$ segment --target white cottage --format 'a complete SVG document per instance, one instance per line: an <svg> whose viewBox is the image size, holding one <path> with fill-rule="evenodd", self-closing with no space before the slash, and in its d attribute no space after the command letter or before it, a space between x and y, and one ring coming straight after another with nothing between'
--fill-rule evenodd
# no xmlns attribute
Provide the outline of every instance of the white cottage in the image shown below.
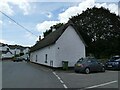
<svg viewBox="0 0 120 90"><path fill-rule="evenodd" d="M72 23L68 23L64 25L58 29L59 30L54 31L44 38L38 42L32 47L31 46L30 55L30 61L33 62L41 64L48 66L55 67L62 67L62 61L68 61L68 65L69 67L73 67L77 60L81 58L81 57L85 57L86 56L85 47L86 45L82 37L78 31Z"/></svg>
<svg viewBox="0 0 120 90"><path fill-rule="evenodd" d="M1 58L6 59L11 59L14 55L9 51L2 51L2 54Z"/></svg>
<svg viewBox="0 0 120 90"><path fill-rule="evenodd" d="M10 53L10 49L8 45L6 44L0 43L0 58L5 59L9 59L13 57L13 55L11 51Z"/></svg>

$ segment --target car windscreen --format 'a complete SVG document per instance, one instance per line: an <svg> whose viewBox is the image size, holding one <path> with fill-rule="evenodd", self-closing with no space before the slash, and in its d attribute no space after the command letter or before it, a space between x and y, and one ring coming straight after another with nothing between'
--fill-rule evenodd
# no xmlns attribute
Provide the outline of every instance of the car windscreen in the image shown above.
<svg viewBox="0 0 120 90"><path fill-rule="evenodd" d="M85 57L84 59L82 58L78 60L77 63L82 63L87 61L87 59Z"/></svg>
<svg viewBox="0 0 120 90"><path fill-rule="evenodd" d="M113 57L108 61L114 61L120 58L120 57Z"/></svg>
<svg viewBox="0 0 120 90"><path fill-rule="evenodd" d="M116 61L120 61L120 59L116 59L118 60L114 60Z"/></svg>

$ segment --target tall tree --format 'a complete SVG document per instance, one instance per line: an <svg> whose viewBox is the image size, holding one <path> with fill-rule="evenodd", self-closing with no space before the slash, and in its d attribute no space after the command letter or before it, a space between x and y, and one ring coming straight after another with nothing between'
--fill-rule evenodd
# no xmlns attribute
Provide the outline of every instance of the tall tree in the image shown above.
<svg viewBox="0 0 120 90"><path fill-rule="evenodd" d="M46 30L43 34L45 38L48 34L49 34L55 30L56 30L62 26L64 24L62 23L58 23L58 24L51 26L49 30Z"/></svg>
<svg viewBox="0 0 120 90"><path fill-rule="evenodd" d="M95 7L91 9L88 9L81 14L76 15L69 19L75 24L75 25L79 31L82 35L88 46L87 51L88 53L92 53L93 54L97 57L99 58L100 57L109 57L110 55L119 54L120 54L120 47L119 49L120 43L120 17L115 14L111 13L110 12L108 9L102 8L104 7L98 8Z"/></svg>
<svg viewBox="0 0 120 90"><path fill-rule="evenodd" d="M120 17L113 13L109 13L111 12L109 10L102 7L100 8L92 7L94 8L89 9L89 8L85 11L82 12L82 14L79 14L70 18L69 20L71 20L74 24L81 34L87 45L88 45L87 50L87 54L94 54L96 58L109 57L112 55L116 55L116 54L120 55ZM58 24L51 26L49 30L46 30L46 32L44 32L44 37L45 37L49 34L55 30L56 30L64 24L62 23L58 23Z"/></svg>

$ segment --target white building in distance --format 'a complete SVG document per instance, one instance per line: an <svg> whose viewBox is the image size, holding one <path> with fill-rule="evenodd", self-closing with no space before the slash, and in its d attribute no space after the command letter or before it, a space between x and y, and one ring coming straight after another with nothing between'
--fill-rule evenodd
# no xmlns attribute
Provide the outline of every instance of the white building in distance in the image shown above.
<svg viewBox="0 0 120 90"><path fill-rule="evenodd" d="M24 58L26 54L28 57L29 51L29 47L25 47L18 45L10 45L2 43L0 43L0 58L3 59L10 59L15 56L17 55L21 55L19 54L22 53L24 54Z"/></svg>

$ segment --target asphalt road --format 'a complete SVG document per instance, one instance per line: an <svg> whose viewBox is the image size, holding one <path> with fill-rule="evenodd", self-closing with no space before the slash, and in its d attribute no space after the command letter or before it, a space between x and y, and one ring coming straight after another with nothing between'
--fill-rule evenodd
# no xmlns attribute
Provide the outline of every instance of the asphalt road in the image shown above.
<svg viewBox="0 0 120 90"><path fill-rule="evenodd" d="M11 62L7 61L9 62L3 62L2 65L2 88L63 88L62 84L60 83L59 82L57 78L55 76L50 69L48 69L42 68L37 65L32 64L24 62Z"/></svg>
<svg viewBox="0 0 120 90"><path fill-rule="evenodd" d="M107 71L104 73L93 73L86 75L88 74L82 74L74 73L74 71L72 70L67 71L57 70L53 70L49 68L34 64L30 63L22 62L13 62L7 61L2 63L2 88L80 88L84 89L93 88L118 88L118 71Z"/></svg>

